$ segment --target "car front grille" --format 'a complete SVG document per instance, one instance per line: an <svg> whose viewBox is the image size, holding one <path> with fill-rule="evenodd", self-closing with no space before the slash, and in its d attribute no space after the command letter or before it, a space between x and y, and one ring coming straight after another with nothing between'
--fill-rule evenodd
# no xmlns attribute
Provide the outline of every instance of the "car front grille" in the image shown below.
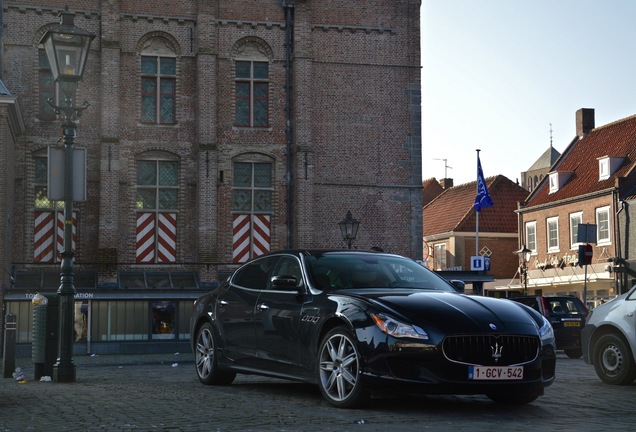
<svg viewBox="0 0 636 432"><path fill-rule="evenodd" d="M489 366L499 366L518 365L534 361L539 354L540 342L538 337L505 335L464 335L462 336L449 336L444 339L442 346L444 356L450 361L465 364Z"/></svg>

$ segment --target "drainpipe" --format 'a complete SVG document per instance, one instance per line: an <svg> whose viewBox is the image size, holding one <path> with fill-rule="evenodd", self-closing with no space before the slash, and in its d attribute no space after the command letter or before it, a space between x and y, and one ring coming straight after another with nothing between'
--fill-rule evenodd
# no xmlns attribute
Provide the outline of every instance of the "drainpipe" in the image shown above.
<svg viewBox="0 0 636 432"><path fill-rule="evenodd" d="M4 4L3 0L0 0L0 80L4 79L3 72L3 66L4 55L3 57L4 47L3 33L4 23L3 12Z"/></svg>
<svg viewBox="0 0 636 432"><path fill-rule="evenodd" d="M281 4L285 11L286 34L285 45L285 62L286 82L285 86L286 100L286 156L287 160L286 173L286 207L287 211L286 226L286 248L290 249L292 245L292 165L291 110L291 82L292 76L291 65L293 49L292 45L293 39L293 15L295 4L295 0L281 0Z"/></svg>

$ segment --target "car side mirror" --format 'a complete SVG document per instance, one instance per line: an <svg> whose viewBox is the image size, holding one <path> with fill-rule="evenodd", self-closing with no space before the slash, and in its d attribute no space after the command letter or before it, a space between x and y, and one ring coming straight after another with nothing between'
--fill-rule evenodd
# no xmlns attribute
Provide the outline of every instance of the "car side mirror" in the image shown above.
<svg viewBox="0 0 636 432"><path fill-rule="evenodd" d="M272 287L278 289L288 291L299 291L298 282L297 278L295 276L285 275L280 276L272 276L271 281Z"/></svg>
<svg viewBox="0 0 636 432"><path fill-rule="evenodd" d="M464 293L465 291L465 284L463 281L459 280L451 280L450 282L453 287L454 287L456 291L460 293Z"/></svg>

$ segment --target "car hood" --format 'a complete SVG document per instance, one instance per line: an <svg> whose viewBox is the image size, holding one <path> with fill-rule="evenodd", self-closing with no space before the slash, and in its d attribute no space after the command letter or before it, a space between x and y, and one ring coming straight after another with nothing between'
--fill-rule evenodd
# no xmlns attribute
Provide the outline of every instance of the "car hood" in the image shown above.
<svg viewBox="0 0 636 432"><path fill-rule="evenodd" d="M410 322L428 330L434 328L445 334L462 333L509 333L535 335L539 332L536 323L529 314L525 306L506 300L445 292L426 292L419 291L407 293L367 293L362 297L389 313L399 314Z"/></svg>

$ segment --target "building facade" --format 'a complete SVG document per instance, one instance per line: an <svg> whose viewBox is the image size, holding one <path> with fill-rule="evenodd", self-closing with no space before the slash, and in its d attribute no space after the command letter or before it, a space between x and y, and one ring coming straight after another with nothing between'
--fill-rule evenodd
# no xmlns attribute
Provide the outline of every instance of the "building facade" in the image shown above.
<svg viewBox="0 0 636 432"><path fill-rule="evenodd" d="M425 258L425 265L448 279L461 279L472 285L473 292L481 294L482 290L506 282L515 277L518 259L514 253L517 249L517 217L515 213L518 203L524 200L527 195L527 191L501 174L486 179L488 190L495 204L481 210L478 217L474 206L477 189L476 181L447 188L423 208L423 223ZM488 260L490 264L488 271L471 271L471 259L475 256L481 256Z"/></svg>
<svg viewBox="0 0 636 432"><path fill-rule="evenodd" d="M600 127L595 127L594 110L583 108L576 112L576 136L553 166L549 173L517 211L520 218L520 243L532 252L527 263L527 279L520 285L507 287L514 290L526 289L531 294L541 295L558 294L572 294L586 300L589 308L625 292L632 286L635 274L628 263L635 258L630 250L632 226L631 219L633 199L636 185L635 165L636 151L636 116L628 117ZM586 247L591 255L587 264L578 261L580 246Z"/></svg>
<svg viewBox="0 0 636 432"><path fill-rule="evenodd" d="M4 312L18 315L18 344L30 343L31 298L36 292L54 293L59 283L61 204L48 196L49 148L61 145L60 118L45 100L60 97L40 41L66 5L75 13L75 25L96 34L75 101L91 103L78 120L76 146L87 150L87 201L75 203L73 222L75 264L77 352L128 352L187 349L191 301L209 289L239 264L268 251L285 248L344 248L338 224L349 210L361 224L354 246L363 249L373 246L418 259L422 256L422 224L419 0L375 0L367 2L294 0L184 0L165 2L136 2L120 0L3 1L2 82L20 105L24 132L3 140L4 147L15 144L15 151L4 151L13 172L5 173L3 214L13 216L5 220L3 295Z"/></svg>

